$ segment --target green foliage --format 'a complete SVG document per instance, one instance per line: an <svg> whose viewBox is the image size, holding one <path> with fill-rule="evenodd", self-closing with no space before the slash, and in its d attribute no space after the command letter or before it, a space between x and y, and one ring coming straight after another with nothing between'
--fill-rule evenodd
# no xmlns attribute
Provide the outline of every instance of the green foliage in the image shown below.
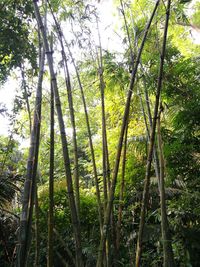
<svg viewBox="0 0 200 267"><path fill-rule="evenodd" d="M195 12L192 17L192 23L194 23L195 27L199 28L200 26L200 17L199 19L200 15L200 2L197 2L194 7Z"/></svg>
<svg viewBox="0 0 200 267"><path fill-rule="evenodd" d="M16 214L16 200L18 193L19 195L21 181L23 181L21 173L19 171L19 165L21 164L21 160L22 156L18 149L18 143L11 137L7 138L0 135L0 253L1 265L6 267L12 265L14 260L13 256L13 252L15 247L16 241L16 233L18 225L18 217Z"/></svg>
<svg viewBox="0 0 200 267"><path fill-rule="evenodd" d="M31 1L19 0L21 1L16 1L2 2L1 0L0 7L0 22L1 20L0 29L1 27L0 36L0 81L4 82L6 78L9 74L12 69L20 66L26 59L30 62L33 69L36 69L36 51L35 46L31 38L31 28L33 10Z"/></svg>
<svg viewBox="0 0 200 267"><path fill-rule="evenodd" d="M118 90L122 90L126 89L129 83L129 78L130 76L129 71L124 68L128 67L124 64L120 62L117 62L116 55L114 54L112 54L107 51L103 59L104 71L104 75L106 78L106 90L110 90L113 92L118 92Z"/></svg>
<svg viewBox="0 0 200 267"><path fill-rule="evenodd" d="M83 247L84 256L89 260L90 264L94 263L96 252L97 254L97 244L99 240L99 236L98 215L96 199L95 194L90 190L85 189L80 191L80 206L81 212L80 217L82 233ZM69 208L69 201L67 197L66 185L66 181L62 179L63 180L56 180L54 184L54 224L56 229L59 233L66 244L66 245L71 251L74 256L74 240L72 228L71 224L71 220ZM42 186L39 187L39 203L40 209L39 214L40 247L44 247L44 249L40 251L40 263L41 265L45 264L46 260L46 255L47 233L47 226L48 204L49 199L48 194L48 182ZM58 239L54 244L54 250L59 252L61 255L65 256L64 248ZM34 258L34 249L30 257ZM57 239L56 234L53 238Z"/></svg>
<svg viewBox="0 0 200 267"><path fill-rule="evenodd" d="M199 201L200 152L199 148L200 136L200 92L198 47L194 45L189 37L189 30L181 25L190 22L185 10L190 1L178 0L173 2L164 70L162 98L164 110L162 116L162 136L164 147L167 209L175 256L176 266L199 266L199 220L200 216ZM119 203L119 197L122 175L121 165L119 171L113 209L115 221L117 221L119 204L123 205L120 249L118 263L122 266L129 266L134 260L137 234L140 217L140 206L144 182L146 161L148 150L148 140L140 100L140 96L143 102L145 114L147 115L146 101L144 91L148 91L150 108L154 106L163 33L163 23L166 10L162 0L146 41L138 71L137 80L131 101L126 162L124 199ZM50 1L54 11L67 30L67 40L74 55L80 57L77 63L87 105L95 153L101 198L103 203L102 128L99 70L96 65L96 51L92 49L93 40L91 38L92 32L96 26L96 8L82 1L57 1ZM83 105L77 79L71 68L71 59L69 63L77 131L80 184L80 215L84 260L87 266L95 266L100 238L96 195L94 184L94 177ZM35 39L36 32L31 32L33 28L33 13L31 1L10 1L0 4L1 29L0 34L0 80L4 81L13 68L20 67L23 62L28 63L35 69L36 65ZM127 47L123 53L114 53L103 49L103 75L105 86L105 107L108 145L111 174L114 166L118 141L130 79L130 51L125 27L121 27L124 31L123 44ZM55 139L54 202L54 224L65 245L55 235L54 250L60 253L67 260L66 246L75 256L73 232L69 207L69 199L67 194L61 142L59 134L59 126L55 115ZM39 168L40 175L38 184L39 208L40 265L45 267L47 254L47 221L49 206L49 148L50 144L49 129L50 114L49 109L49 74L45 75L43 100ZM162 252L160 202L155 172L152 165L148 207L144 237L144 251L142 259L142 266L162 266ZM19 172L25 174L25 164L21 162L21 155L18 151L18 144L11 137L11 140L0 138L0 166L2 170L0 174L0 212L11 202L18 188L15 183L20 179ZM124 4L133 48L136 55L144 32L144 28L156 1L139 0ZM63 74L63 62L56 63L60 60L58 40L54 40L55 63L67 136L72 173L74 167L72 135L69 115L69 107ZM1 227L11 239L6 241L11 252L15 236L16 222L2 212L0 219ZM23 100L18 96L15 111L20 110L19 122L21 135L27 137L30 133L24 122L27 118ZM10 264L3 247L3 239L0 241L0 258L6 263ZM199 4L197 3L192 20L197 27L199 24ZM33 241L29 266L33 266L35 241ZM26 69L25 63L26 78L32 79L32 72ZM55 266L61 266L60 259L55 255ZM23 150L24 158L28 158L28 150ZM4 225L9 224L7 232ZM31 97L31 109L34 101ZM111 251L113 255L113 245Z"/></svg>
<svg viewBox="0 0 200 267"><path fill-rule="evenodd" d="M1 208L10 202L13 198L16 191L19 191L18 186L17 188L16 182L20 180L20 175L17 171L18 165L21 159L21 154L18 150L18 143L14 140L11 138L6 138L1 136L0 139L0 163L1 161L0 168L0 208Z"/></svg>
<svg viewBox="0 0 200 267"><path fill-rule="evenodd" d="M1 209L0 212L0 253L1 265L7 267L12 266L14 261L14 257L13 252L15 248L17 235L16 237L16 232L18 225L19 218L16 218L16 214L14 217L12 214L4 212L2 213Z"/></svg>
<svg viewBox="0 0 200 267"><path fill-rule="evenodd" d="M199 197L199 180L198 178L200 174L199 169L199 127L200 123L198 114L199 112L199 81L198 77L199 73L199 67L198 60L194 59L186 59L181 55L176 53L175 57L171 56L166 68L165 85L163 97L168 105L168 109L167 114L168 122L162 130L164 143L164 149L167 172L168 184L179 190L179 194L168 202L168 211L170 214L170 220L174 236L174 241L173 245L176 261L180 264L187 264L187 266L197 266L198 252L199 248L196 239L192 237L194 232L198 237L197 225L199 222L199 211L198 207ZM188 237L190 232L191 238Z"/></svg>

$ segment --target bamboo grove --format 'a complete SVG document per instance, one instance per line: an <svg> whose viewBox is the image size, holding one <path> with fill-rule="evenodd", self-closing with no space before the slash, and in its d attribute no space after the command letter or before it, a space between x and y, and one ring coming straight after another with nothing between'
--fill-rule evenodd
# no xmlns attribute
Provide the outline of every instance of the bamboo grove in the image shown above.
<svg viewBox="0 0 200 267"><path fill-rule="evenodd" d="M5 84L10 75L14 73L16 83L20 81L20 89L16 93L8 137L0 136L1 153L0 194L0 229L1 233L0 246L0 258L3 266L27 267L32 266L74 266L78 267L143 266L199 266L200 216L199 202L200 198L199 185L200 156L199 145L200 106L199 45L194 39L194 34L199 33L200 23L200 1L175 0L101 1L74 1L68 0L58 1L44 0L20 1L1 2L2 34L0 76L1 84ZM110 48L105 47L106 32L107 26L102 30L106 17L99 10L108 3L112 4L111 17L113 12L117 18L113 32L115 38ZM30 146L23 148L23 140L30 138ZM3 106L0 113L8 116ZM119 48L116 44L117 39L121 43Z"/></svg>

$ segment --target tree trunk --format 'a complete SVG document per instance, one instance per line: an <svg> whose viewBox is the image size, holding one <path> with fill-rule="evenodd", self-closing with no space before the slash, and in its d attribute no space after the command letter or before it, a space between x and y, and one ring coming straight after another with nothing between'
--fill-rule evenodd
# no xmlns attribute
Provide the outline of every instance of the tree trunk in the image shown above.
<svg viewBox="0 0 200 267"><path fill-rule="evenodd" d="M78 155L77 137L76 132L76 125L74 111L73 103L72 90L69 72L66 54L65 51L63 41L63 36L62 32L53 12L51 5L48 0L48 2L49 6L56 25L57 32L61 47L62 58L64 65L65 80L67 91L68 97L68 101L70 113L70 117L72 129L72 136L73 144L74 150L73 148L74 154L74 169L73 174L75 189L75 199L77 211L77 215L79 219L80 217L80 202L79 181L79 176Z"/></svg>
<svg viewBox="0 0 200 267"><path fill-rule="evenodd" d="M75 118L73 104L72 91L71 86L69 72L66 57L64 50L63 50L65 64L67 77L66 84L68 92L68 100L70 112L71 122L73 132L72 136L74 149L74 172L73 172L75 188L75 196L77 211L78 218L80 218L80 202L79 183L79 174L78 155L78 149L77 142L76 127ZM62 48L64 49L64 47Z"/></svg>
<svg viewBox="0 0 200 267"><path fill-rule="evenodd" d="M37 267L39 266L39 262L40 254L39 256L40 246L40 241L39 224L39 210L38 193L38 188L37 184L39 177L40 179L40 173L38 169L37 172L37 173L35 189L35 259L34 266ZM38 30L38 37L40 50L39 48L39 60L41 60L43 56L44 58L45 56L44 50L42 55L42 50L43 44L41 40L40 32ZM46 17L45 19L45 24L46 22Z"/></svg>
<svg viewBox="0 0 200 267"><path fill-rule="evenodd" d="M148 93L146 86L146 83L145 76L142 76L144 87L144 92L146 105L147 111L147 117L146 116L144 106L143 104L141 91L139 88L139 93L141 105L143 115L146 129L147 133L148 139L150 139L150 131L148 127L147 118L148 116L149 126L150 124L150 130L152 127L152 117L151 113L150 104ZM159 185L159 163L157 151L156 145L154 143L153 157L155 172L156 176L158 180L158 187ZM138 41L136 37L136 32L135 35L134 49L135 51L138 43ZM145 72L141 62L141 59L140 61L140 65L143 72L143 73ZM125 14L124 11L123 13L126 20ZM128 27L126 26L127 31L128 31ZM131 49L131 53L133 53L132 51L132 47ZM134 55L132 55L132 58L134 58ZM129 38L129 43L130 41L130 36ZM134 24L133 22L133 26L134 28ZM130 42L130 46L131 48L131 44ZM129 34L128 35L129 37Z"/></svg>
<svg viewBox="0 0 200 267"><path fill-rule="evenodd" d="M30 140L29 157L27 163L27 171L22 202L22 207L20 223L19 232L19 242L17 260L17 266L22 267L26 266L29 249L31 238L32 212L33 213L34 198L36 178L37 168L37 164L39 148L40 127L41 121L41 112L42 90L42 86L44 66L44 60L45 56L43 52L40 61L39 75L37 88L36 95L35 107L33 124L33 128L31 134Z"/></svg>
<svg viewBox="0 0 200 267"><path fill-rule="evenodd" d="M39 208L38 197L37 184L36 182L35 197L35 259L34 266L37 267L39 266L39 252L40 248L39 231Z"/></svg>
<svg viewBox="0 0 200 267"><path fill-rule="evenodd" d="M145 99L147 110L147 114L150 127L151 130L152 127L152 118L150 105L150 101L148 93L146 86L146 81L144 81L144 91ZM158 188L159 186L159 181L160 177L159 170L159 162L157 149L156 144L154 144L153 157L155 172L156 176L158 180ZM148 129L148 137L150 140L150 132ZM142 65L141 63L142 70L144 71Z"/></svg>
<svg viewBox="0 0 200 267"><path fill-rule="evenodd" d="M161 222L162 238L163 252L164 256L163 267L173 267L175 266L171 240L167 216L166 202L165 197L164 172L164 161L163 148L161 132L160 125L160 117L162 110L161 108L158 117L157 127L158 143L160 158L160 195L161 215Z"/></svg>
<svg viewBox="0 0 200 267"><path fill-rule="evenodd" d="M88 134L89 144L91 153L93 168L94 175L95 181L96 190L98 207L99 218L100 228L101 233L102 231L102 221L103 221L101 204L100 191L98 182L98 178L96 164L94 150L90 125L89 119L86 102L83 89L82 83L80 77L79 72L75 63L75 61L72 54L68 44L65 39L61 29L51 7L50 3L48 1L51 12L57 29L57 31L61 34L67 48L72 61L72 63L74 67L78 81L79 86L83 103L86 121L87 128Z"/></svg>
<svg viewBox="0 0 200 267"><path fill-rule="evenodd" d="M72 180L70 165L70 161L69 156L67 143L66 136L65 127L63 117L58 89L56 76L54 71L52 54L49 48L49 43L48 43L46 31L43 24L37 3L37 1L33 0L34 7L35 11L35 15L42 35L45 49L47 55L48 63L51 77L52 87L53 85L54 96L57 113L58 118L61 137L63 153L65 169L66 178L67 182L67 190L69 198L70 209L73 228L75 240L76 262L77 267L82 266L83 266L82 255L81 241L80 226L77 214L77 211L74 196Z"/></svg>
<svg viewBox="0 0 200 267"><path fill-rule="evenodd" d="M170 8L171 0L168 0L168 3L166 13L166 19L164 31L163 43L162 52L160 58L160 66L158 80L157 90L156 95L156 99L154 111L154 115L153 119L151 132L150 137L149 151L148 154L146 170L144 188L142 202L141 212L140 216L140 220L138 236L137 244L136 257L136 267L139 267L141 263L142 245L143 234L145 221L145 217L148 198L149 187L150 181L150 175L151 167L153 152L155 137L156 126L160 96L161 91L162 87L163 74L164 60L166 47L167 35L169 18L170 12Z"/></svg>
<svg viewBox="0 0 200 267"><path fill-rule="evenodd" d="M70 114L70 117L72 129L72 134L74 157L74 170L73 174L75 189L75 199L77 211L78 218L80 218L80 202L79 183L79 175L78 156L77 136L76 133L76 126L74 110L73 103L72 90L71 85L69 72L68 68L67 59L63 43L63 40L62 35L60 31L58 31L60 44L61 44L62 54L62 58L64 63L64 67L65 79L68 97L68 101Z"/></svg>
<svg viewBox="0 0 200 267"><path fill-rule="evenodd" d="M97 25L99 44L99 54L97 50L97 53L98 71L100 87L101 103L102 126L102 161L103 177L103 181L104 203L104 213L105 213L107 205L108 197L108 192L110 188L110 168L109 157L108 146L107 135L106 124L105 103L105 88L103 63L103 58L101 41L101 37L99 29L98 20L99 19L96 19ZM114 216L112 216L112 218L110 222L110 227L111 233L107 235L105 250L106 259L106 263L108 267L111 266L112 259L111 250L111 237L112 237L114 245L114 254L118 253L115 251L116 247L115 244L116 242L114 237L115 237Z"/></svg>
<svg viewBox="0 0 200 267"><path fill-rule="evenodd" d="M135 57L131 43L131 40L127 22L124 7L123 2L124 1L120 0L122 12L124 20L126 30L128 39L131 57L131 61L132 69L134 66L134 59ZM143 104L141 92L140 87L139 89L139 94L140 102L142 110L144 120L147 133L148 139L150 139L150 132L148 127L147 118L145 112L144 106ZM149 101L148 94L145 84L144 82L145 99L146 101L147 111L149 122L150 128L152 128L152 119ZM154 145L154 149L153 154L154 164L156 176L158 180L158 184L159 182L159 165L157 152L156 147L156 145ZM137 43L136 32L135 34L134 51L136 51ZM141 61L140 59L140 64L142 68L142 66ZM134 25L133 26L134 28ZM143 71L143 68L142 69Z"/></svg>
<svg viewBox="0 0 200 267"><path fill-rule="evenodd" d="M132 44L130 35L127 21L124 8L123 0L120 0L121 10L124 20L125 27L127 35L129 45L130 53L131 60L131 64L130 64L133 69L134 66L134 53L132 47L132 45L130 44Z"/></svg>
<svg viewBox="0 0 200 267"><path fill-rule="evenodd" d="M127 122L126 131L125 129L124 145L122 161L122 173L120 189L119 202L118 217L117 226L116 237L117 255L119 255L120 243L120 234L121 230L122 216L123 203L124 195L125 177L126 165L126 160L127 146L128 128L128 124Z"/></svg>
<svg viewBox="0 0 200 267"><path fill-rule="evenodd" d="M108 193L107 192L108 187L107 184L107 164L106 162L108 154L107 156L106 154L107 140L106 126L105 109L105 92L104 94L105 89L105 85L103 73L103 58L102 51L101 40L98 23L98 20L96 19L98 33L99 45L99 54L97 49L98 73L99 77L101 101L101 105L102 125L102 164L103 174L104 202L104 211L105 211L107 204Z"/></svg>
<svg viewBox="0 0 200 267"><path fill-rule="evenodd" d="M25 78L24 65L21 66L22 83L22 88L24 91L24 95L26 103L27 113L28 111L29 123L29 129L31 133L32 127L31 112L30 107L29 98L27 90L27 86Z"/></svg>
<svg viewBox="0 0 200 267"><path fill-rule="evenodd" d="M52 83L51 86L51 102L50 118L51 122L50 129L50 161L49 180L49 204L48 223L48 249L47 266L49 267L53 267L53 255L54 257L53 251L54 235L53 237L54 217L54 97Z"/></svg>
<svg viewBox="0 0 200 267"><path fill-rule="evenodd" d="M149 21L147 24L144 35L138 55L136 60L134 69L131 76L131 80L128 92L125 110L121 128L120 138L119 139L117 152L115 164L113 174L112 181L109 194L108 202L105 215L104 218L103 233L101 237L97 262L97 267L102 267L103 265L103 249L105 245L106 236L107 236L108 225L110 220L110 216L113 204L115 190L117 179L118 172L121 153L124 135L125 129L126 127L129 114L130 106L131 99L134 85L137 71L141 55L146 39L150 26L158 6L159 2L159 0L157 0L153 11Z"/></svg>

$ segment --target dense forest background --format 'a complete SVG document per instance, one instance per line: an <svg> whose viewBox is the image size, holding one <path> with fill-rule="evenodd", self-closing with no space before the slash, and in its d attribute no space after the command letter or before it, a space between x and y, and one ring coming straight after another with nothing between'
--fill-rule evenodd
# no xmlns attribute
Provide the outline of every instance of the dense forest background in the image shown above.
<svg viewBox="0 0 200 267"><path fill-rule="evenodd" d="M200 48L199 44L200 20L200 1L180 0L122 0L108 1L38 0L0 0L0 82L6 96L6 85L11 78L17 88L14 98L12 110L7 110L6 105L0 102L0 115L10 121L8 133L0 136L0 266L38 266L77 266L98 267L123 266L200 267L200 71ZM103 5L110 7L110 11L103 9ZM112 27L107 24L113 21ZM104 12L109 15L106 19Z"/></svg>

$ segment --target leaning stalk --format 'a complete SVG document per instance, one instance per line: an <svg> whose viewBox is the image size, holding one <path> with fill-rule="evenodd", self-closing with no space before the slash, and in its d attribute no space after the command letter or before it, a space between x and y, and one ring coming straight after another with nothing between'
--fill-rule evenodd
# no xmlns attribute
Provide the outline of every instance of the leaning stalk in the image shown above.
<svg viewBox="0 0 200 267"><path fill-rule="evenodd" d="M160 97L162 87L163 73L164 61L166 46L168 27L170 11L170 8L171 0L168 0L168 3L166 13L166 20L165 24L163 41L162 52L160 58L160 65L156 95L156 99L155 103L154 114L151 131L150 137L149 152L148 154L146 170L144 187L143 194L141 212L140 216L140 220L138 236L137 244L136 257L136 267L139 267L141 263L142 246L142 242L144 229L146 210L147 205L149 188L150 180L150 175L153 152L153 151L155 140L156 124L157 120Z"/></svg>
<svg viewBox="0 0 200 267"><path fill-rule="evenodd" d="M82 255L81 241L80 226L78 218L74 195L72 179L71 172L67 141L66 137L65 126L62 112L60 99L56 77L53 64L53 57L49 47L46 31L43 24L39 10L38 6L37 1L33 0L35 14L43 39L45 50L47 57L51 79L52 84L53 88L55 102L58 119L61 137L63 154L66 178L67 182L67 190L69 198L70 209L73 228L74 235L75 239L76 263L77 267L83 266Z"/></svg>
<svg viewBox="0 0 200 267"><path fill-rule="evenodd" d="M108 202L104 218L103 231L103 233L101 237L97 262L97 267L102 267L103 265L103 253L106 239L107 235L108 225L110 220L110 216L113 204L115 190L117 179L118 172L121 153L123 142L124 134L128 119L130 107L131 99L135 82L136 76L137 71L140 60L141 55L143 50L146 39L151 23L153 19L159 3L161 1L157 0L153 11L149 21L147 24L144 34L142 42L137 56L134 69L131 76L131 79L129 88L127 98L124 114L122 123L118 146L115 163L113 174L112 181L109 194Z"/></svg>

